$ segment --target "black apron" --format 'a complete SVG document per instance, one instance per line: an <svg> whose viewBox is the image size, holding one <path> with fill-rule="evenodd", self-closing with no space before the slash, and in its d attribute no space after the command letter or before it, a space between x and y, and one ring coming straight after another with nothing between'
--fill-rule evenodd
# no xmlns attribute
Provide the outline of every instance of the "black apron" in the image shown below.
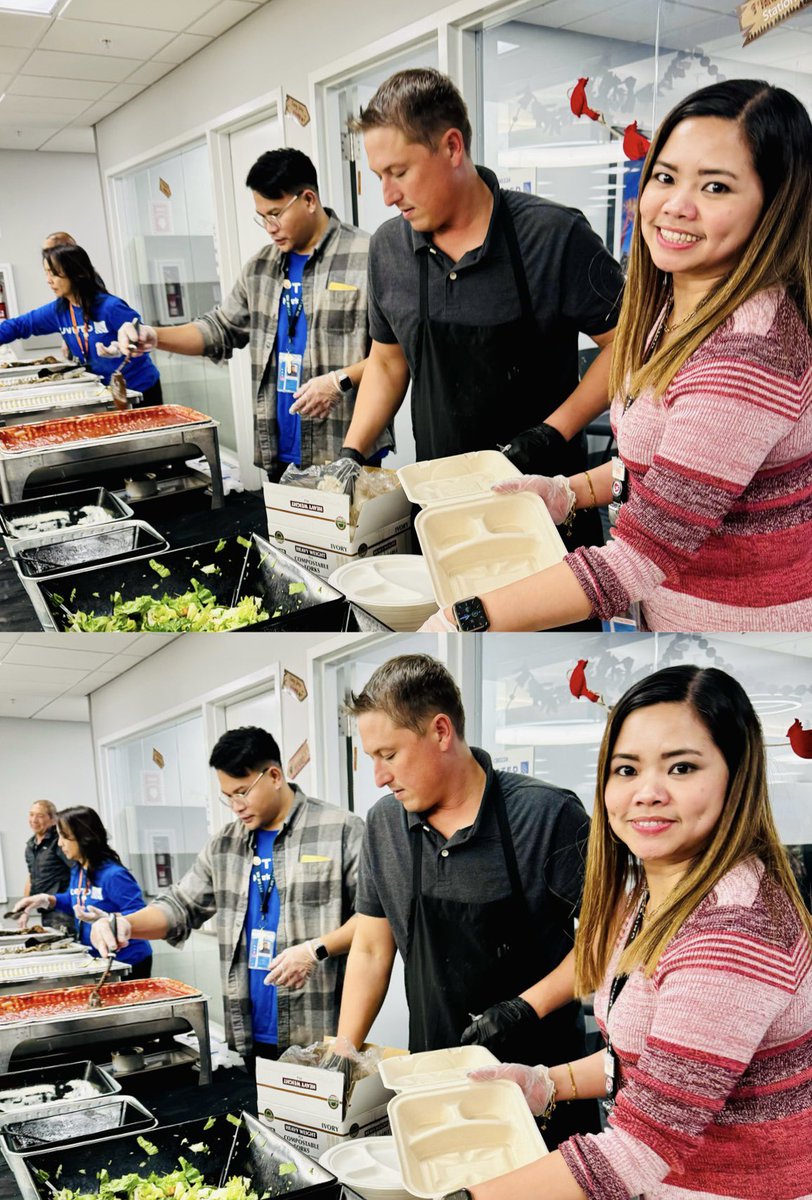
<svg viewBox="0 0 812 1200"><path fill-rule="evenodd" d="M408 925L405 982L409 1013L409 1050L413 1053L459 1045L461 1034L473 1017L499 1001L512 999L538 981L549 969L537 939L520 877L504 799L497 779L493 778L483 803L493 803L511 886L511 895L499 900L482 902L456 901L422 894L423 827L417 824L410 829L413 872L413 886ZM583 1024L578 1003L573 1001L538 1023L532 1034L523 1034L502 1050L503 1061L551 1065L585 1056ZM593 1101L559 1106L543 1135L550 1148L574 1132L598 1132L600 1127L597 1103Z"/></svg>
<svg viewBox="0 0 812 1200"><path fill-rule="evenodd" d="M500 197L496 220L506 239L521 310L519 318L493 325L472 325L431 320L428 309L429 273L428 251L419 253L419 319L415 369L412 378L412 423L418 461L507 445L514 436L543 422L564 398L545 396L544 363L539 359L538 328L512 216L504 197ZM576 515L573 534L566 542L568 548L603 542L599 516L594 510L585 510ZM569 442L556 472L571 476L586 467L585 440L580 433Z"/></svg>

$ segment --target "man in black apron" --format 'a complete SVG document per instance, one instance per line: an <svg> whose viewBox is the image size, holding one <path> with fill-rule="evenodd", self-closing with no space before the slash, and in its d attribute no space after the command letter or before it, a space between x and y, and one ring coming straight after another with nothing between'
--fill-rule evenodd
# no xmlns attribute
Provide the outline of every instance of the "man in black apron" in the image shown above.
<svg viewBox="0 0 812 1200"><path fill-rule="evenodd" d="M409 1016L409 1049L416 1052L459 1045L463 1037L484 1041L503 1061L555 1064L585 1055L580 1006L569 991L568 1002L542 1019L524 997L568 955L573 941L573 920L579 901L589 820L576 795L523 776L494 770L486 752L468 747L464 739L464 715L458 689L446 668L426 655L405 655L383 664L352 703L364 749L374 761L376 785L392 790L368 814L355 901L358 923L348 966L337 1034L361 1045L386 995L396 950L403 956ZM551 1146L574 1131L598 1130L597 1106L590 1101L559 1105L544 1138ZM476 1021L487 1009L489 1020Z"/></svg>
<svg viewBox="0 0 812 1200"><path fill-rule="evenodd" d="M617 318L622 281L620 269L581 214L528 192L502 191L493 172L475 166L470 157L471 129L465 105L454 85L437 71L421 69L400 72L382 85L359 119L370 167L381 179L385 204L397 206L402 215L378 228L370 246L369 296L372 349L342 453L361 461L377 434L398 410L411 379L412 419L418 461L510 444L509 454L523 471L572 475L586 467L582 428L608 405L609 348ZM598 513L586 510L576 517L571 546L601 542ZM590 370L578 384L578 337L583 331L603 349Z"/></svg>

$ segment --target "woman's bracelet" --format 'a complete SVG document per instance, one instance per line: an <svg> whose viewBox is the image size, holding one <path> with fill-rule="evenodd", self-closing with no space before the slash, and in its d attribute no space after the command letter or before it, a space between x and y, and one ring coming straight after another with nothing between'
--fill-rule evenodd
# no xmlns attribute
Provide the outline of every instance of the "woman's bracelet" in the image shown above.
<svg viewBox="0 0 812 1200"><path fill-rule="evenodd" d="M578 1092L571 1062L567 1062L566 1064L569 1074L572 1090L572 1094L569 1098L570 1101L574 1101L578 1099Z"/></svg>
<svg viewBox="0 0 812 1200"><path fill-rule="evenodd" d="M594 508L598 507L597 497L592 483L590 475L588 470L584 470L584 475L589 488L592 500L592 507Z"/></svg>

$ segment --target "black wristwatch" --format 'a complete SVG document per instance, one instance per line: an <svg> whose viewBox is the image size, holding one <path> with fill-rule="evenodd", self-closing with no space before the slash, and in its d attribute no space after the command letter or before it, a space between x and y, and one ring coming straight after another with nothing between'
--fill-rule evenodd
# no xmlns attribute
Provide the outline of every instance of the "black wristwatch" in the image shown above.
<svg viewBox="0 0 812 1200"><path fill-rule="evenodd" d="M323 961L329 957L329 951L323 942L319 940L314 940L311 943L316 960L319 962Z"/></svg>
<svg viewBox="0 0 812 1200"><path fill-rule="evenodd" d="M452 613L458 629L462 632L483 632L489 628L489 621L480 597L475 596L455 602L452 606Z"/></svg>
<svg viewBox="0 0 812 1200"><path fill-rule="evenodd" d="M354 385L352 379L346 371L340 370L336 370L335 376L338 386L343 393L347 393L351 391Z"/></svg>
<svg viewBox="0 0 812 1200"><path fill-rule="evenodd" d="M470 1190L466 1188L461 1188L446 1194L442 1198L442 1200L473 1200Z"/></svg>

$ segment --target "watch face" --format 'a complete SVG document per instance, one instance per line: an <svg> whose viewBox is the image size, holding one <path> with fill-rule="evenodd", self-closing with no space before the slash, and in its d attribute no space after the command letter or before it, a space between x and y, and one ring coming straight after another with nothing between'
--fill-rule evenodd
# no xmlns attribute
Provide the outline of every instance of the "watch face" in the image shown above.
<svg viewBox="0 0 812 1200"><path fill-rule="evenodd" d="M489 623L483 604L479 597L472 597L457 602L452 606L459 630L465 632L487 631Z"/></svg>
<svg viewBox="0 0 812 1200"><path fill-rule="evenodd" d="M339 372L338 379L339 386L342 392L347 392L353 389L353 384L350 376L345 372Z"/></svg>

